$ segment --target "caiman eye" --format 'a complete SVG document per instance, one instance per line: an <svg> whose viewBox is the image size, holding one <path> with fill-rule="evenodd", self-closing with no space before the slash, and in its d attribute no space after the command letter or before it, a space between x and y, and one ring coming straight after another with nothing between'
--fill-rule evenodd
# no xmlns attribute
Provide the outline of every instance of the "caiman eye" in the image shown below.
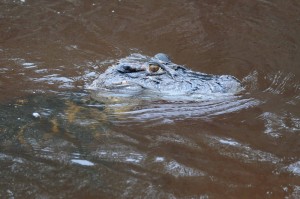
<svg viewBox="0 0 300 199"><path fill-rule="evenodd" d="M149 71L152 72L156 72L161 68L159 66L154 64L150 64L149 67Z"/></svg>

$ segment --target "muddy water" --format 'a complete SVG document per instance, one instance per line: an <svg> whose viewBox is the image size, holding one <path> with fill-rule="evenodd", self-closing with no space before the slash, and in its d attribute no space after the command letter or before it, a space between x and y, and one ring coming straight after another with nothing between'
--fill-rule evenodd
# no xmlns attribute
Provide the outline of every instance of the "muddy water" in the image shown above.
<svg viewBox="0 0 300 199"><path fill-rule="evenodd" d="M300 80L300 3L295 0L254 0L148 1L89 1L74 0L56 1L0 0L0 177L0 198L300 198ZM245 93L228 98L206 99L190 102L175 99L158 101L131 99L121 101L113 99L95 102L89 98L89 92L84 88L109 66L133 53L151 56L158 52L164 52L170 55L175 63L185 65L194 70L214 74L230 74L240 79L245 86Z"/></svg>

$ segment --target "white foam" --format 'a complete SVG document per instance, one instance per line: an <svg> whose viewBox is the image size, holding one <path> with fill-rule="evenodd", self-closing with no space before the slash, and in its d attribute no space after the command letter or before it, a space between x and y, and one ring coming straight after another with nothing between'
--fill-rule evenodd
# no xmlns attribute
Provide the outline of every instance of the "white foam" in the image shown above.
<svg viewBox="0 0 300 199"><path fill-rule="evenodd" d="M94 166L95 164L87 160L77 159L72 159L71 161L74 163L79 164L83 166Z"/></svg>

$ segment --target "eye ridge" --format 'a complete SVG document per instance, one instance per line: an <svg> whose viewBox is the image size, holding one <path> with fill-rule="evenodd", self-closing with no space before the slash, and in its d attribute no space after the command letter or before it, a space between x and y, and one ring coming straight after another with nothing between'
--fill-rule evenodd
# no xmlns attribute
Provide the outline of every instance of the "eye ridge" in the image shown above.
<svg viewBox="0 0 300 199"><path fill-rule="evenodd" d="M133 73L143 71L145 71L145 68L141 67L141 68L134 67L129 65L121 65L117 70L122 73Z"/></svg>

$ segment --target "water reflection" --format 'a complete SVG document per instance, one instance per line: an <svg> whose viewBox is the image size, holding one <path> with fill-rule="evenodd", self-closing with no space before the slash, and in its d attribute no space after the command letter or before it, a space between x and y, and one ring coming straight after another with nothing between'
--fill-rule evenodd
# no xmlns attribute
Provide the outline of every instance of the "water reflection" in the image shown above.
<svg viewBox="0 0 300 199"><path fill-rule="evenodd" d="M216 132L221 132L231 125L234 120L228 122L222 121L222 125L207 128L212 124L208 121L219 123L215 119L209 118L221 114L206 114L200 125L204 125L201 131L189 127L190 125L182 125L182 131L175 130L174 121L170 124L162 122L155 123L152 128L145 127L144 123L151 124L152 116L160 117L159 112L165 112L163 117L187 119L198 119L199 115L185 114L181 111L191 111L187 107L179 111L181 114L170 114L167 109L156 111L157 115L150 113L151 117L142 117L155 108L145 108L152 103L140 107L142 114L139 115L141 123L137 123L124 129L124 122L120 127L118 120L130 122L131 115L130 111L116 113L118 106L113 109L102 106L90 106L84 101L77 101L86 97L85 93L79 93L75 96L36 95L23 100L19 100L12 104L0 107L2 111L1 119L8 114L10 123L1 123L2 134L1 155L1 160L10 166L16 175L26 176L30 174L29 181L35 181L39 179L43 179L54 171L59 170L58 175L67 175L69 179L74 178L69 175L75 172L80 168L80 175L84 175L84 183L78 179L73 182L72 188L64 191L59 196L63 197L64 193L77 192L81 186L99 188L104 191L104 195L108 193L112 194L109 186L118 182L119 189L115 190L116 196L122 193L127 197L135 196L137 187L148 190L146 197L160 196L165 197L170 196L171 192L166 191L169 182L174 183L174 186L179 186L180 181L193 182L213 182L223 191L233 186L237 189L249 186L256 182L249 180L254 177L257 170L256 164L260 162L266 165L260 170L273 179L273 172L283 176L285 172L291 172L297 175L297 163L288 163L278 155L265 151L262 146L257 146L248 139L247 143L243 143L237 135L230 133L226 136L212 136L208 129L213 128ZM250 178L244 182L232 180L226 185L231 172L220 174L221 161L227 162L227 168L239 164L248 164L249 169L242 169L240 176ZM17 196L25 192L7 187L6 191ZM33 195L48 194L43 192L41 187L30 187L36 191ZM214 168L208 166L211 158L220 161ZM105 178L100 184L92 185L94 178ZM246 106L245 112L249 112L257 106ZM47 182L48 186L57 189L59 185ZM195 195L202 195L195 189L188 190ZM34 175L32 168L39 169L39 175ZM39 113L41 117L33 117L31 113ZM220 115L238 114L230 111ZM5 179L9 179L9 175L5 175L10 169L4 171ZM89 172L97 172L96 176L89 176ZM66 174L65 168L68 168L70 173ZM19 187L26 184L19 183ZM249 124L245 123L246 130ZM240 117L239 122L244 120ZM160 148L166 149L161 152ZM167 105L162 104L161 108Z"/></svg>

